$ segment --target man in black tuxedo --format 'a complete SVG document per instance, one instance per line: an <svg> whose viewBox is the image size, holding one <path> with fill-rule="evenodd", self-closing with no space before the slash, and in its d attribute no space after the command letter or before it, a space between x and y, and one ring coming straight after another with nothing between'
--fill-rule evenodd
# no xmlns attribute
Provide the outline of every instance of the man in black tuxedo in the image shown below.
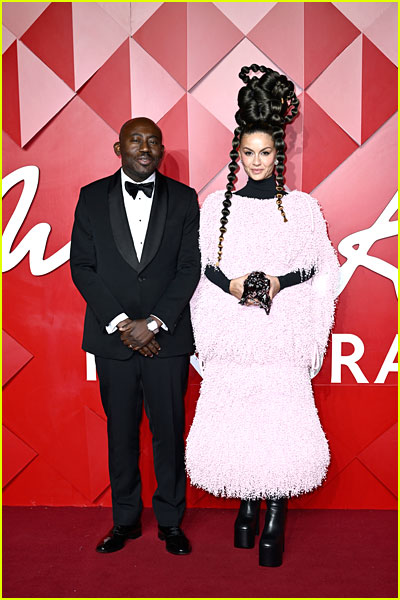
<svg viewBox="0 0 400 600"><path fill-rule="evenodd" d="M87 303L82 348L95 355L102 402L107 418L110 475L114 526L96 548L98 552L107 553L122 549L126 540L141 536L140 516L142 508L140 475L138 467L139 447L139 429L143 399L153 438L153 452L157 486L153 499L153 507L159 525L158 537L166 542L166 549L173 554L188 554L191 550L189 542L179 526L185 509L184 430L184 396L188 379L189 355L194 351L189 302L200 277L200 260L198 242L199 211L196 193L192 188L160 174L157 169L163 155L162 133L154 122L146 118L135 118L122 125L118 142L114 143L114 152L121 158L122 168L113 175L94 182L82 188L76 210L71 242L71 269L73 281Z"/></svg>

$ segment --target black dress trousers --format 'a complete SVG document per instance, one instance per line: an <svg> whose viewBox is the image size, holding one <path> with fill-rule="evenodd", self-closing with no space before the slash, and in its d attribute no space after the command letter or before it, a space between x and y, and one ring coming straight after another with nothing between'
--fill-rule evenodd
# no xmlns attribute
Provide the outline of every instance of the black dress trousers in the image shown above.
<svg viewBox="0 0 400 600"><path fill-rule="evenodd" d="M128 360L116 360L96 356L96 366L100 384L101 397L107 420L109 463L109 468L112 496L114 525L130 525L136 522L140 515L142 508L140 474L138 465L139 453L139 428L141 417L143 400L152 435L154 465L157 482L157 488L153 496L153 507L158 523L163 526L179 525L182 519L185 507L185 488L186 478L184 464L184 398L188 377L189 355L162 358L156 357L145 357L134 351Z"/></svg>

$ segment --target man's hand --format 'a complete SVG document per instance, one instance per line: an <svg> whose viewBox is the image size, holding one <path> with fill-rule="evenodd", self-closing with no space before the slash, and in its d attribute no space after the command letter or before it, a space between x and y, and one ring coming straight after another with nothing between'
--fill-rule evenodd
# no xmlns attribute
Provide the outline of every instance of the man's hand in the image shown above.
<svg viewBox="0 0 400 600"><path fill-rule="evenodd" d="M146 319L138 319L130 322L130 323L118 328L121 332L121 339L124 344L128 346L132 345L132 346L141 348L146 345L151 341L154 335L147 327Z"/></svg>
<svg viewBox="0 0 400 600"><path fill-rule="evenodd" d="M133 324L133 320L129 318L126 319L121 321L117 324L117 327L120 332L125 330L132 322Z"/></svg>
<svg viewBox="0 0 400 600"><path fill-rule="evenodd" d="M149 357L153 357L154 354L158 354L159 350L161 349L158 343L155 339L153 339L146 345L140 348L133 348L133 350L138 350L138 352L144 356Z"/></svg>
<svg viewBox="0 0 400 600"><path fill-rule="evenodd" d="M233 279L230 281L229 290L230 294L234 296L239 300L241 299L243 294L244 288L244 281L245 281L249 274L246 274L246 275Z"/></svg>
<svg viewBox="0 0 400 600"><path fill-rule="evenodd" d="M141 319L135 320L127 319L118 323L118 329L121 335L121 340L123 344L129 347L133 350L139 350L142 355L151 357L155 354L158 354L160 347L158 343L154 338L154 334L147 328L146 319Z"/></svg>

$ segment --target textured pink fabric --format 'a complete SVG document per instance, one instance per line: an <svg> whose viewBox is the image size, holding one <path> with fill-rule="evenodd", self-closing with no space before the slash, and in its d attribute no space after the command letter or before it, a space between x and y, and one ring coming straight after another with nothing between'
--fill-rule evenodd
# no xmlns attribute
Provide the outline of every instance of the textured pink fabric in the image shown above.
<svg viewBox="0 0 400 600"><path fill-rule="evenodd" d="M258 269L272 275L281 275L299 269L316 267L316 275L307 282L283 290L274 299L269 317L261 308L241 306L234 297L222 291L203 276L192 300L191 307L197 349L204 366L204 374L194 420L187 440L186 463L192 483L216 495L245 498L297 495L311 490L320 484L325 476L329 461L328 445L320 424L312 393L309 372L315 353L324 354L333 319L336 292L338 288L338 260L326 233L326 225L316 200L303 192L293 191L284 197L283 203L288 222L284 222L274 200L262 200L233 196L223 247L221 268L230 279ZM208 264L215 264L224 191L218 191L207 197L201 211L200 240L203 268Z"/></svg>

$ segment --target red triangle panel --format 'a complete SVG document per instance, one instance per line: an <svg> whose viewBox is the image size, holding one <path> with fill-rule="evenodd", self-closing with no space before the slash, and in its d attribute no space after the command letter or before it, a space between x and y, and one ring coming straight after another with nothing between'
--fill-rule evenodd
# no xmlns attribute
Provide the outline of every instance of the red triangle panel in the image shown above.
<svg viewBox="0 0 400 600"><path fill-rule="evenodd" d="M303 96L302 107L304 118L303 151L303 191L310 192L355 150L359 147L305 92Z"/></svg>
<svg viewBox="0 0 400 600"><path fill-rule="evenodd" d="M74 90L74 71L73 38L72 5L70 2L52 2L21 38L21 40L27 46L50 68Z"/></svg>
<svg viewBox="0 0 400 600"><path fill-rule="evenodd" d="M377 393L378 387L365 385L346 385L342 385L333 387L334 392L329 394L323 402L318 402L318 410L322 425L327 428L327 438L330 443L332 433L334 437L333 453L338 445L342 447L340 460L347 461L349 457L355 458L359 455L372 443L396 422L397 414L397 397L386 387L385 393L385 409L382 410L382 397ZM320 397L320 386L318 386L317 393Z"/></svg>
<svg viewBox="0 0 400 600"><path fill-rule="evenodd" d="M382 483L388 487L393 494L397 495L397 466L396 462L397 450L397 424L395 424L366 448L358 457L361 461Z"/></svg>
<svg viewBox="0 0 400 600"><path fill-rule="evenodd" d="M397 109L397 67L363 34L362 80L362 117L361 136L363 142L375 132Z"/></svg>
<svg viewBox="0 0 400 600"><path fill-rule="evenodd" d="M306 88L360 33L357 27L350 21L330 2L306 2L304 5L304 84Z"/></svg>
<svg viewBox="0 0 400 600"><path fill-rule="evenodd" d="M232 133L209 112L193 97L188 96L189 126L190 177L190 185L199 191L227 164L230 162L229 153L232 148ZM210 148L209 140L213 140ZM199 152L199 148L203 150ZM207 148L207 153L204 149Z"/></svg>
<svg viewBox="0 0 400 600"><path fill-rule="evenodd" d="M7 383L7 382L19 372L34 356L18 342L3 330L2 343L3 341L3 388Z"/></svg>
<svg viewBox="0 0 400 600"><path fill-rule="evenodd" d="M2 91L2 105L3 109L2 120L2 124L3 128L18 145L21 146L20 115L19 95L18 68L17 43L15 40L3 55L2 66L2 74L5 84Z"/></svg>
<svg viewBox="0 0 400 600"><path fill-rule="evenodd" d="M3 427L2 433L3 445L3 457L7 459L3 461L3 488L24 469L38 454L17 436L4 426Z"/></svg>
<svg viewBox="0 0 400 600"><path fill-rule="evenodd" d="M278 2L246 36L252 42L278 66L278 70L283 71L300 86L304 88L304 3L296 3Z"/></svg>
<svg viewBox="0 0 400 600"><path fill-rule="evenodd" d="M163 141L166 151L161 165L160 172L181 182L189 185L189 160L188 137L188 116L187 99L186 94L183 98L177 102L171 110L158 121L158 125L163 133Z"/></svg>
<svg viewBox="0 0 400 600"><path fill-rule="evenodd" d="M193 86L214 66L244 37L243 33L212 3L192 3L188 4L188 24L187 28L188 54L188 79L187 86L189 90Z"/></svg>
<svg viewBox="0 0 400 600"><path fill-rule="evenodd" d="M86 406L82 406L81 410L73 414L70 419L63 419L57 431L57 440L54 444L51 458L52 462L57 468L58 472L89 500L94 501L106 488L109 484L109 478L107 468L107 444L106 421ZM68 439L68 452L62 447Z"/></svg>
<svg viewBox="0 0 400 600"><path fill-rule="evenodd" d="M297 500L296 507L316 508L336 508L349 509L353 508L364 509L368 509L375 508L396 510L397 504L395 496L383 485L379 482L377 478L356 459L351 464L334 479L316 490L311 494L307 494Z"/></svg>
<svg viewBox="0 0 400 600"><path fill-rule="evenodd" d="M131 117L130 69L130 61L129 40L126 40L85 85L79 90L79 96L100 116L116 131L118 132L122 124ZM110 90L114 91L110 97Z"/></svg>
<svg viewBox="0 0 400 600"><path fill-rule="evenodd" d="M3 504L8 505L76 506L87 506L87 497L80 493L73 484L72 482L66 480L56 469L49 465L41 455L40 455L28 465L30 467L22 470L3 491Z"/></svg>
<svg viewBox="0 0 400 600"><path fill-rule="evenodd" d="M108 464L107 459L108 455L107 448L107 428L106 421L100 417L85 405L85 418L86 434L87 452L89 472L89 482L90 498L92 502L108 487L109 483Z"/></svg>
<svg viewBox="0 0 400 600"><path fill-rule="evenodd" d="M187 8L186 3L170 2L172 3L163 3L159 9L155 12L132 37L154 58L186 89L187 87Z"/></svg>

